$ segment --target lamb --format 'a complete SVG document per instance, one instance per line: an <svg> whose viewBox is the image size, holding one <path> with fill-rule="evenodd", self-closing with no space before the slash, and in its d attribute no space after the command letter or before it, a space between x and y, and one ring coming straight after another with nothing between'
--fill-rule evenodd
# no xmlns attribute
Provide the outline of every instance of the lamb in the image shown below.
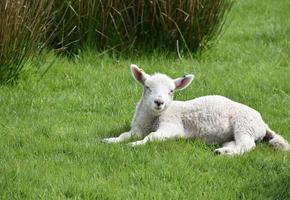
<svg viewBox="0 0 290 200"><path fill-rule="evenodd" d="M190 85L195 75L190 74L173 80L165 74L158 73L151 75L146 73L136 65L132 64L131 69L132 74L136 81L143 85L144 89L142 97L137 106L130 130L116 137L102 139L106 143L118 143L129 139L133 136L144 139L129 143L129 145L134 146L143 145L150 141L162 141L170 139L183 138L199 138L210 144L220 144L222 147L215 149L214 153L218 155L239 155L254 149L256 145L254 141L267 140L274 148L286 151L289 151L289 144L283 137L271 130L263 120L259 112L243 104L231 100L225 97L215 95L199 97L188 101L177 101L173 100L173 96L174 92L185 88Z"/></svg>

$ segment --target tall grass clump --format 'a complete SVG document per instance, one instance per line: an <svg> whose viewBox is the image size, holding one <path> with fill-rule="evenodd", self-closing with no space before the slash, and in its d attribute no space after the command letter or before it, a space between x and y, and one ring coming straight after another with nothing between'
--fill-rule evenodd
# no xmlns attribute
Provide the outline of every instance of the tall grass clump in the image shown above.
<svg viewBox="0 0 290 200"><path fill-rule="evenodd" d="M64 1L56 0L54 4L53 20L58 30L50 45L60 50L74 50L83 45L90 45L95 47L99 50L132 48L137 49L142 49L146 48L150 50L156 48L170 50L179 50L183 49L187 51L194 52L205 46L220 33L224 20L225 14L231 9L232 1L228 0L181 0L138 0L134 1L130 0L110 0L106 1L92 0Z"/></svg>
<svg viewBox="0 0 290 200"><path fill-rule="evenodd" d="M47 28L50 17L51 7L54 1L48 0L1 0L0 3L0 84L14 82L17 78L27 60L36 52L41 48L47 35Z"/></svg>
<svg viewBox="0 0 290 200"><path fill-rule="evenodd" d="M223 24L225 15L230 9L232 4L231 0L186 0L182 1L178 0L138 0L134 1L130 0L79 0L75 1L71 0L0 0L0 83L8 83L16 80L24 65L25 61L44 46L53 48L59 51L76 52L87 45L100 51L116 49L119 50L145 49L150 50L154 49L171 50L194 52L204 47L214 38L219 34Z"/></svg>

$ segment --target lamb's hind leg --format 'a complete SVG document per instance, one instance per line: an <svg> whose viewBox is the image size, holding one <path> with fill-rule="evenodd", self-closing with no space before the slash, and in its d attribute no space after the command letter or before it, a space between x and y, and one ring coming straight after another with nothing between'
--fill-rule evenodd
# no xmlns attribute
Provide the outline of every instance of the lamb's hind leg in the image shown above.
<svg viewBox="0 0 290 200"><path fill-rule="evenodd" d="M228 142L224 144L223 143L223 147L219 148L214 151L215 154L220 155L239 155L251 150L254 148L255 148L255 141L253 137L249 134L246 132L236 132L235 135L235 141Z"/></svg>
<svg viewBox="0 0 290 200"><path fill-rule="evenodd" d="M261 139L264 136L266 132L265 127L265 125L260 116L254 115L251 116L249 113L245 113L244 115L240 115L236 120L235 118L235 123L233 129L233 131L234 141L224 145L223 147L215 150L215 153L218 154L233 155L237 155L242 154L251 150L256 147L255 140Z"/></svg>
<svg viewBox="0 0 290 200"><path fill-rule="evenodd" d="M231 142L227 142L222 145L222 147L214 150L214 154L219 155L226 154L230 154L228 153L233 152L233 147L234 149L236 145L235 141L229 141Z"/></svg>

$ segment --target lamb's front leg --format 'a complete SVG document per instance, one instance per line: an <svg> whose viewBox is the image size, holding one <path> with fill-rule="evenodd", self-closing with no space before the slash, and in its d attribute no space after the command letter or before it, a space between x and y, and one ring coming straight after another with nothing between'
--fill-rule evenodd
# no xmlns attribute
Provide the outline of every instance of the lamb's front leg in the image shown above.
<svg viewBox="0 0 290 200"><path fill-rule="evenodd" d="M122 142L128 140L133 136L132 131L127 131L129 132L125 132L118 136L118 137L105 138L101 141L103 142L106 143L117 143Z"/></svg>
<svg viewBox="0 0 290 200"><path fill-rule="evenodd" d="M135 147L133 146L143 145L151 141L163 141L171 139L183 138L184 137L183 130L180 126L175 126L169 125L164 127L162 127L157 130L158 131L152 132L148 135L142 140L137 141L129 143L129 145Z"/></svg>

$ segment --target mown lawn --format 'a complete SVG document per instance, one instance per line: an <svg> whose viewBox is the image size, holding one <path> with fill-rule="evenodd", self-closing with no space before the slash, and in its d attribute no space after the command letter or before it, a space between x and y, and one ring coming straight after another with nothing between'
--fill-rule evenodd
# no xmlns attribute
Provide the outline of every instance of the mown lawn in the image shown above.
<svg viewBox="0 0 290 200"><path fill-rule="evenodd" d="M220 199L290 199L290 153L275 151L266 144L259 143L255 150L242 156L233 158L214 156L212 151L216 147L207 145L200 141L183 140L149 144L138 148L131 148L123 144L113 145L101 144L100 138L117 135L128 128L142 89L132 78L129 69L130 63L136 63L150 73L160 71L175 77L188 73L194 73L196 78L190 87L176 94L176 99L189 99L208 94L219 94L244 103L260 111L264 119L272 128L290 141L290 23L289 1L285 0L274 1L270 0L260 1L245 0L236 2L228 20L226 31L211 49L193 59L186 57L179 59L176 55L156 53L128 58L122 57L97 56L96 52L88 52L75 62L49 55L49 60L58 60L43 77L32 73L28 67L17 86L0 86L0 199Z"/></svg>

